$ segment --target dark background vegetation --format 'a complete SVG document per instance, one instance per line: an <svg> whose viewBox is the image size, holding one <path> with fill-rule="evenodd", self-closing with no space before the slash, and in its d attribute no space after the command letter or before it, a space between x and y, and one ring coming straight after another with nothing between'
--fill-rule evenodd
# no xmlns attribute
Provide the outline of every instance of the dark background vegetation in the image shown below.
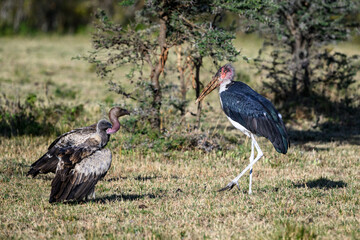
<svg viewBox="0 0 360 240"><path fill-rule="evenodd" d="M124 11L119 5L118 1L110 0L89 0L91 1L83 0L67 1L55 0L51 1L41 0L40 1L34 0L2 0L0 3L0 29L2 34L35 34L40 32L49 33L76 33L85 31L91 23L93 19L94 13L98 8L104 9L110 16L122 22L126 22L128 17L129 12Z"/></svg>
<svg viewBox="0 0 360 240"><path fill-rule="evenodd" d="M133 116L123 126L134 134L146 135L152 139L169 136L168 132L191 131L199 129L203 110L200 103L195 110L189 108L190 99L195 99L207 82L200 73L205 65L214 70L228 61L242 61L255 69L262 83L257 90L273 101L284 116L293 139L299 140L327 138L326 134L345 136L359 134L359 83L355 81L360 67L359 56L331 51L331 44L351 40L358 49L359 14L357 1L306 1L301 0L284 2L280 1L219 1L131 1L99 0L87 1L81 0L69 1L1 0L0 5L0 32L3 36L12 35L69 34L92 33L93 52L78 58L91 62L100 77L107 80L110 89L119 94L123 105L135 111ZM2 99L0 125L3 136L60 132L53 125L58 121L74 121L84 110L82 105L65 107L55 104L48 106L42 105L36 95L29 95L22 99L10 101L4 95ZM257 58L249 61L233 44L237 34L257 33L265 41ZM127 66L127 80L130 86L116 80L116 68ZM247 81L249 76L240 72L237 79ZM60 96L73 93L60 90L54 93ZM50 112L62 112L49 118ZM168 64L168 58L176 59ZM186 113L192 117L185 118Z"/></svg>

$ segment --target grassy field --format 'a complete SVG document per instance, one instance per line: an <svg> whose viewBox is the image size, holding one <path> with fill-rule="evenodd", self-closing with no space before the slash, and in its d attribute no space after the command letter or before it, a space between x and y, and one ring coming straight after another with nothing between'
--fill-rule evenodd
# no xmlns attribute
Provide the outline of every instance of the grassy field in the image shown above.
<svg viewBox="0 0 360 240"><path fill-rule="evenodd" d="M78 239L108 238L113 239L230 239L360 239L360 157L359 136L336 138L313 138L317 141L294 141L287 155L278 154L269 142L259 138L259 143L265 155L254 167L252 195L248 195L248 176L239 179L242 191L216 192L224 186L248 164L250 153L250 141L238 131L233 129L221 111L216 94L212 93L208 101L215 114L207 114L205 130L211 135L220 133L238 139L239 143L232 147L206 152L199 149L161 152L150 149L124 149L124 142L129 139L128 133L122 131L112 137L108 146L113 152L113 163L107 175L96 187L96 200L84 203L58 204L48 204L52 174L31 179L25 176L30 164L43 154L48 146L56 136L44 134L33 136L0 137L0 239L45 239L49 238ZM0 94L5 94L8 100L24 99L30 93L36 94L47 106L56 103L71 106L83 104L85 110L80 122L90 124L102 117L110 105L118 103L117 95L107 90L107 85L97 77L92 67L87 62L70 59L91 49L89 36L54 36L31 38L0 38ZM243 39L247 55L251 56L262 43L258 39ZM63 131L78 127L77 123L58 121L55 126ZM247 66L243 62L236 65L246 71ZM249 84L257 87L256 81ZM204 71L211 69L205 66Z"/></svg>

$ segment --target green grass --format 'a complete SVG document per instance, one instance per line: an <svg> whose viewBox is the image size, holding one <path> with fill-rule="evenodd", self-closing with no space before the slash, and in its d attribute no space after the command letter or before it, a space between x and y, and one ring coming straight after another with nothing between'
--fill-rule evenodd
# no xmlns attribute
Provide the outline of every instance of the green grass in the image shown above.
<svg viewBox="0 0 360 240"><path fill-rule="evenodd" d="M241 191L216 192L224 186L248 164L250 153L250 141L243 135L232 128L221 110L215 93L210 95L203 127L209 135L226 134L232 142L238 141L239 145L207 153L197 149L178 151L171 145L172 150L165 152L154 149L124 149L124 142L131 137L123 129L112 137L108 147L112 150L113 156L112 166L103 181L99 182L96 188L96 201L76 204L48 204L52 174L31 179L25 176L30 164L43 154L56 135L34 136L0 137L0 239L45 239L50 238L73 239L135 239L318 239L360 239L360 180L360 153L359 142L347 140L335 141L324 139L320 142L293 143L287 155L278 154L266 139L258 139L265 156L254 166L253 181L253 195L248 195L248 174L240 179ZM103 105L119 102L116 94L108 92L106 84L99 80L87 62L70 60L75 56L90 50L89 38L82 36L52 37L35 38L0 38L1 53L0 90L10 99L17 99L32 93L43 99L46 106L54 103L72 106L84 105L86 116L81 116L82 122L90 124L104 116ZM62 131L74 127L71 122L59 122L55 125ZM67 96L63 97L56 94L57 89ZM181 145L183 139L177 138Z"/></svg>

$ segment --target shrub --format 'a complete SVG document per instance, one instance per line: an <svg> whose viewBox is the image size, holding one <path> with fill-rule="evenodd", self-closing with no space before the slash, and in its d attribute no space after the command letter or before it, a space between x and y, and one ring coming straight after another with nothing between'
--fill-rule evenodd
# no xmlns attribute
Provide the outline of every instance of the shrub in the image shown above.
<svg viewBox="0 0 360 240"><path fill-rule="evenodd" d="M36 94L29 94L24 101L19 100L10 100L4 94L0 101L0 134L7 137L19 135L42 135L59 134L61 133L56 126L59 121L64 122L70 122L77 121L78 117L85 111L82 105L72 107L61 105L44 106Z"/></svg>

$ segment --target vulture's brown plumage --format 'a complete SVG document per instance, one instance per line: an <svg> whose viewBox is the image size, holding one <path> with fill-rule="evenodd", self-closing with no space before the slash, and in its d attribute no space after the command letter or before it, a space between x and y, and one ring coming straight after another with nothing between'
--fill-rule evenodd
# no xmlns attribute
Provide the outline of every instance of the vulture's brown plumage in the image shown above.
<svg viewBox="0 0 360 240"><path fill-rule="evenodd" d="M30 169L27 174L33 177L37 176L39 174L46 174L50 172L55 173L57 167L58 161L58 155L60 150L64 148L80 146L82 144L95 134L96 134L96 128L97 124L93 124L93 125L72 130L63 134L56 138L56 140L50 144L46 153L40 158L30 166ZM109 112L109 118L112 124L112 128L107 131L108 135L115 132L121 127L117 118L130 113L126 110L118 107L113 107Z"/></svg>
<svg viewBox="0 0 360 240"><path fill-rule="evenodd" d="M62 202L68 200L78 200L94 198L94 188L99 179L101 179L107 172L111 164L111 154L110 150L104 148L109 140L109 136L106 132L107 129L111 128L111 124L105 120L100 120L97 125L96 130L97 128L96 134L90 137L83 143L77 146L70 146L59 149L58 156L59 162L58 162L55 176L51 184L51 192L49 202Z"/></svg>
<svg viewBox="0 0 360 240"><path fill-rule="evenodd" d="M109 140L110 134L117 132L120 127L118 117L129 114L127 110L115 107L109 111L109 117L112 124L106 120L100 120L97 124L87 127L73 130L58 137L50 146L48 152L32 165L28 175L36 176L39 173L55 172L55 176L51 184L51 192L49 202L61 202L69 200L77 200L90 199L95 197L94 189L96 184L101 178L105 176L110 167L112 158L110 150L104 148Z"/></svg>

